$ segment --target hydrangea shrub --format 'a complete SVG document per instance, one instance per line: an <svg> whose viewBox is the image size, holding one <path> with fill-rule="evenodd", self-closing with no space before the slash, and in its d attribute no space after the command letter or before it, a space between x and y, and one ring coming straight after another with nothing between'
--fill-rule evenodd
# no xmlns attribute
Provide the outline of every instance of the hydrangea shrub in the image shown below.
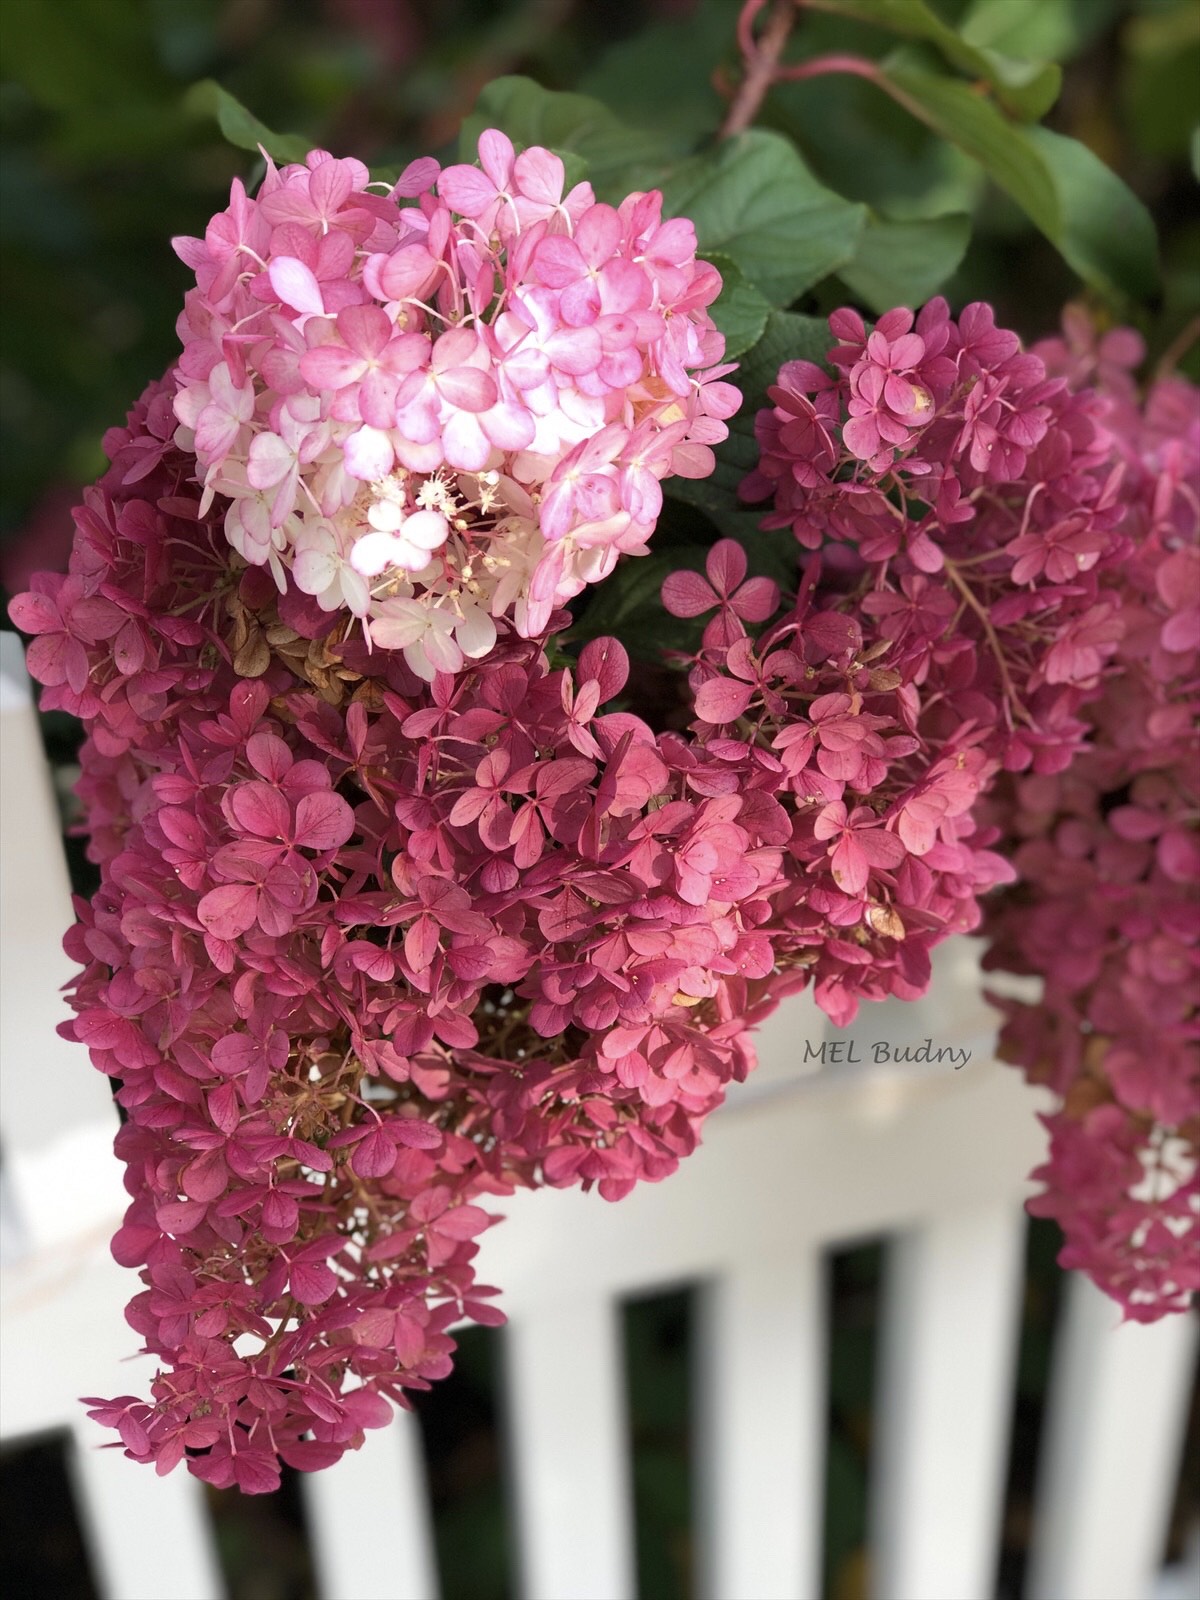
<svg viewBox="0 0 1200 1600"><path fill-rule="evenodd" d="M323 151L277 167L177 250L191 271L176 362L104 441L110 467L80 505L68 574L40 574L12 606L44 704L83 719L81 798L101 885L66 940L80 967L66 1031L114 1081L130 1206L112 1249L142 1281L126 1316L158 1367L148 1395L89 1401L132 1458L257 1493L277 1487L282 1466L322 1469L450 1368L455 1323L503 1319L472 1265L494 1201L520 1186L581 1184L611 1201L673 1172L732 1083L754 1068L753 1027L788 994L808 986L836 1024L870 1001L925 992L933 946L956 932L983 933L990 967L1045 979L1040 1005L1003 1000L1002 1053L1059 1095L1037 1209L1061 1222L1067 1263L1087 1271L1138 1319L1180 1308L1199 1285L1196 764L1200 433L1195 388L1171 375L1137 391L1138 338L1069 317L1064 338L1026 350L985 304L835 312L817 350L777 350L807 319L770 309L750 270L786 305L809 282L754 213L738 218L692 185L699 231L658 188L598 197L554 152L486 128L475 165L413 161L393 183ZM739 91L723 146L786 190L787 219L824 206L829 273L863 219L830 208L765 135L741 132L758 104ZM747 461L724 335L742 320L776 350ZM711 510L686 558L669 534L646 563L666 488ZM748 4L741 46L760 101L787 28L755 38ZM612 604L648 575L665 645L645 636L645 606ZM693 491L734 462L743 511Z"/></svg>

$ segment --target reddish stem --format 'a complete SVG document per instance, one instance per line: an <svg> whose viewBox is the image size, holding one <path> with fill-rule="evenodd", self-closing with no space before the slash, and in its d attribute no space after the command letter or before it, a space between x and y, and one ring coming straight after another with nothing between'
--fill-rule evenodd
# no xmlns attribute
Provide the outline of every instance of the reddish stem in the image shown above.
<svg viewBox="0 0 1200 1600"><path fill-rule="evenodd" d="M794 65L776 68L775 81L795 82L828 74L852 74L880 84L881 75L876 64L868 59L849 54L829 53Z"/></svg>
<svg viewBox="0 0 1200 1600"><path fill-rule="evenodd" d="M873 61L853 54L829 53L787 67L779 62L798 11L808 0L777 0L761 36L756 39L753 24L768 0L746 0L738 17L736 36L744 63L744 75L718 136L726 139L751 125L773 83L797 82L829 74L849 74L871 81L916 115L920 111L891 84Z"/></svg>
<svg viewBox="0 0 1200 1600"><path fill-rule="evenodd" d="M779 60L794 22L799 0L776 0L762 36L756 40L753 31L753 22L767 0L746 0L738 19L737 38L745 63L745 75L719 132L719 138L728 138L744 130L752 124L771 85L777 78Z"/></svg>

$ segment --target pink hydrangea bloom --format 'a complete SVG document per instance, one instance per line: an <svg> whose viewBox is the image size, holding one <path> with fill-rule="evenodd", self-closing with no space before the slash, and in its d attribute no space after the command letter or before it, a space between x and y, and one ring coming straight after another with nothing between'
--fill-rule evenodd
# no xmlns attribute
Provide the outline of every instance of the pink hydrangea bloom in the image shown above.
<svg viewBox="0 0 1200 1600"><path fill-rule="evenodd" d="M695 257L695 229L682 218L663 224L658 193L634 197L618 209L596 203L586 182L563 197L563 162L544 148L516 153L505 134L488 129L479 139L481 168L417 163L386 198L372 191L362 164L315 151L302 166L273 167L253 199L236 183L229 210L213 220L204 239L177 239L176 250L197 275L179 326L185 348L176 374L177 443L197 459L208 503L216 495L229 541L246 563L268 566L281 590L288 574L326 610L351 613L382 648L403 648L410 667L428 681L489 649L499 626L538 637L555 608L607 574L618 554L643 553L661 505L660 478L707 471L739 396L721 382L723 342L706 310L720 290L720 275Z"/></svg>
<svg viewBox="0 0 1200 1600"><path fill-rule="evenodd" d="M854 312L834 316L833 375L789 362L758 421L763 460L745 489L798 537L795 591L756 576L733 540L663 586L668 611L700 624L664 701L647 692L619 639L593 639L570 666L548 648L570 619L562 604L647 546L667 471L704 472L732 403L706 313L718 282L653 194L598 208L585 186L564 197L557 159L484 137L481 170L417 165L382 199L358 164L316 155L244 195L181 253L196 270L179 365L105 441L112 467L83 498L68 575L42 576L13 604L46 705L84 718L81 795L102 884L66 941L80 967L67 1031L118 1084L129 1209L112 1249L143 1283L126 1314L159 1366L149 1396L88 1402L133 1458L255 1493L277 1487L281 1465L325 1467L450 1366L455 1321L502 1319L472 1265L490 1197L535 1184L595 1186L609 1200L672 1172L731 1083L753 1068L752 1027L805 983L837 1023L870 1000L923 993L935 943L987 921L997 964L1046 972L1046 1005L1011 1009L1004 1047L1062 1091L1042 1206L1065 1223L1071 1256L1144 1317L1186 1295L1196 1173L1185 1107L1194 1089L1195 774L1188 766L1197 448L1184 393L1167 383L1146 404L1071 387L978 308L891 312L871 334Z"/></svg>
<svg viewBox="0 0 1200 1600"><path fill-rule="evenodd" d="M1142 354L1138 337L1120 329L1098 341L1082 313L1068 312L1064 336L1025 353L985 305L968 306L956 322L938 300L919 313L889 311L871 332L851 310L832 316L834 378L809 362L786 363L756 424L762 459L742 488L747 500L773 499L765 525L790 527L804 549L831 548L831 584L811 568L821 642L853 649L865 672L861 703L851 693L815 699L771 741L796 792L816 809L812 827L837 885L792 898L817 947L811 960L819 998L836 1018L878 986L879 957L871 945L835 939L835 928L896 930L911 920L928 939L944 873L958 916L990 937L988 965L1045 979L1039 1006L1003 1000L1002 1051L1061 1094L1035 1211L1058 1219L1066 1236L1063 1264L1085 1270L1139 1320L1185 1306L1200 1284L1197 1012L1200 775L1194 746L1195 676L1200 654L1200 408L1194 386L1167 377L1141 401L1129 370ZM733 646L722 665L713 649L696 661L697 709L725 723L745 718L756 702ZM717 600L677 577L664 596L682 616ZM887 707L912 747L869 725L866 712ZM981 901L980 893L1017 876L1017 885ZM891 992L904 993L912 972L898 970ZM835 955L846 970L824 976Z"/></svg>

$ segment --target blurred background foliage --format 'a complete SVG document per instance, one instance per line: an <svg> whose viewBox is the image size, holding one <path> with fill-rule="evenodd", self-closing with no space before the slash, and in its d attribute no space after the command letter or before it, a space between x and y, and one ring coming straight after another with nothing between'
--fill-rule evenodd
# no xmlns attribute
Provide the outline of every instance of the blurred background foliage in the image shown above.
<svg viewBox="0 0 1200 1600"><path fill-rule="evenodd" d="M214 79L270 126L392 169L419 153L451 154L459 127L491 79L520 72L551 89L589 93L675 151L704 146L739 75L734 33L738 0L5 0L0 98L0 269L3 287L0 369L3 468L0 521L7 589L32 566L64 561L73 493L102 468L101 436L176 352L174 325L188 274L168 248L170 234L199 232L225 201L232 176L256 176L256 158L226 143L201 82ZM1047 331L1080 281L1014 201L988 180L980 163L863 81L831 76L773 89L757 121L790 136L820 181L871 210L856 261L806 292L797 309L820 313L850 297L868 306L905 285L914 299L941 284L954 302L985 296L1031 339ZM933 0L932 10L974 48L1063 63L1063 89L1044 124L1079 140L1119 174L1153 213L1162 243L1163 279L1117 309L1143 327L1154 355L1171 346L1200 306L1200 222L1194 205L1200 63L1200 4L1195 0ZM789 60L837 49L890 60L900 72L926 73L931 47L860 20L907 9L909 0L815 0L853 16L803 11L788 49Z"/></svg>

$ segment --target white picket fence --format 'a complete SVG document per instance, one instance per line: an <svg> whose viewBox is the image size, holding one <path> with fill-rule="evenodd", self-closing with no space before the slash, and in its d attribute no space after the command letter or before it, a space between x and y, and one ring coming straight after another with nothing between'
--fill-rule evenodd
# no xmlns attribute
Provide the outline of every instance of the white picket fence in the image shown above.
<svg viewBox="0 0 1200 1600"><path fill-rule="evenodd" d="M814 1600L819 1595L826 1422L824 1262L830 1248L881 1235L889 1238L878 1437L873 1453L871 1571L876 1600L984 1600L993 1593L1008 1445L1024 1234L1024 1176L1041 1153L1035 1097L990 1055L991 1017L981 1001L973 948L946 947L930 995L921 1003L870 1008L849 1036L869 1063L873 1040L965 1045L973 1054L965 1068L805 1067L802 1043L835 1036L804 997L784 1006L763 1032L760 1070L710 1123L702 1149L667 1183L644 1187L615 1207L575 1191L517 1195L481 1250L481 1278L503 1286L507 1433L522 1600L630 1600L635 1591L630 1456L623 1392L620 1300L635 1293L700 1284L697 1449L699 1592L704 1600ZM74 1493L98 1591L109 1600L214 1600L223 1593L202 1486L181 1471L162 1479L97 1446L105 1435L84 1418L76 1396L138 1391L148 1369L120 1312L135 1283L109 1259L107 1241L126 1203L110 1148L115 1119L106 1081L54 1033L70 968L59 942L71 912L55 808L17 640L5 634L0 665L2 876L3 1221L5 1270L0 1322L4 1355L0 1439L7 1445L50 1429L69 1429ZM1187 1575L1160 1571L1198 1335L1194 1317L1119 1328L1116 1310L1083 1281L1072 1281L1052 1379L1027 1600L1130 1600L1189 1592ZM407 1415L327 1472L302 1480L321 1600L435 1600L438 1590L419 1431Z"/></svg>

